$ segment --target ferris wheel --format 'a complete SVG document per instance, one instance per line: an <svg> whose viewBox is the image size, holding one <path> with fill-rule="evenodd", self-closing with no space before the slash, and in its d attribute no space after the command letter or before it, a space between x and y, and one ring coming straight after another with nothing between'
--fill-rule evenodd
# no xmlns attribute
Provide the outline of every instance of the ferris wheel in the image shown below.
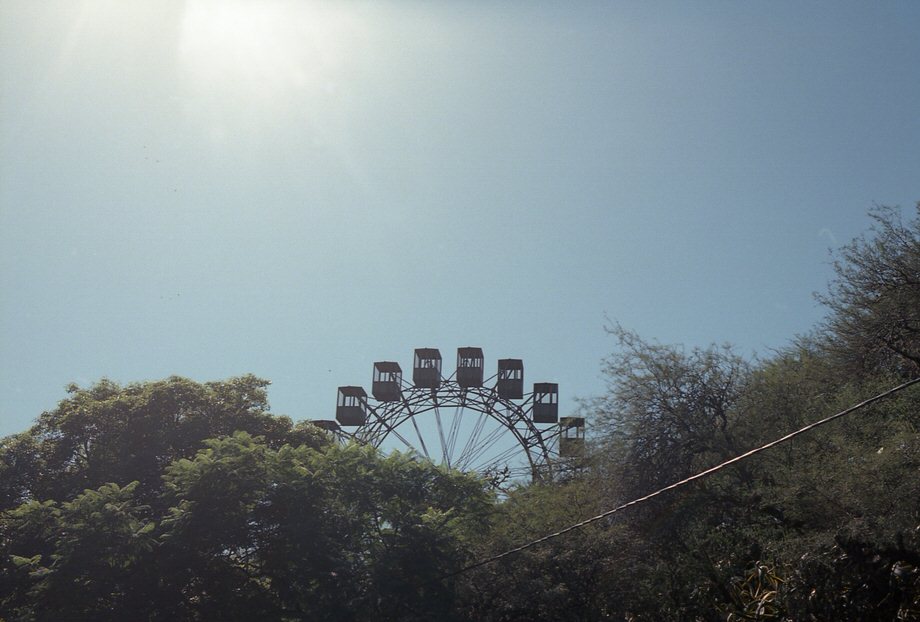
<svg viewBox="0 0 920 622"><path fill-rule="evenodd" d="M479 473L499 489L509 483L528 479L535 481L550 478L557 469L584 454L584 418L558 416L558 385L554 383L534 383L532 392L524 393L524 367L521 359L499 359L495 375L484 379L484 357L481 347L458 347L456 370L446 377L442 372L442 356L437 348L421 348L414 351L411 383L404 379L401 365L392 361L374 362L371 396L360 386L339 386L335 420L314 421L340 437L384 449L391 448L407 451L452 469Z"/></svg>

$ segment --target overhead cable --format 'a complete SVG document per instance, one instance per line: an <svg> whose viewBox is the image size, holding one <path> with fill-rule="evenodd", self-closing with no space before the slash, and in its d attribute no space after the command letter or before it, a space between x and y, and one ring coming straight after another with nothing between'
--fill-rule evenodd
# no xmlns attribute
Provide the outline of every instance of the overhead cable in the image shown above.
<svg viewBox="0 0 920 622"><path fill-rule="evenodd" d="M441 579L446 579L499 560L561 536L603 519L630 507L643 503L667 492L681 487L710 475L761 452L788 441L804 433L877 402L920 382L920 377L908 381L841 411L805 426L778 439L734 457L710 468L673 483L642 497L637 498L599 514L501 553L470 564L454 572L442 576Z"/></svg>

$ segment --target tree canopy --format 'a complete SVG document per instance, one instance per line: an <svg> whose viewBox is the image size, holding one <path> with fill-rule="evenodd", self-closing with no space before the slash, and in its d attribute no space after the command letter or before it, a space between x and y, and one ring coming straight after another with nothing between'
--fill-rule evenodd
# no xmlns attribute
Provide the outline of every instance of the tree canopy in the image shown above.
<svg viewBox="0 0 920 622"><path fill-rule="evenodd" d="M193 458L176 460L166 468L157 509L142 502L136 481L124 486L111 483L82 492L69 501L29 501L4 514L2 524L3 613L11 619L36 620L162 619L167 620L233 620L450 619L453 605L450 583L429 583L430 579L455 570L465 559L470 539L487 524L491 499L480 481L397 453L384 457L369 447L328 445L319 450L306 445L271 448L264 440L241 432L208 442Z"/></svg>
<svg viewBox="0 0 920 622"><path fill-rule="evenodd" d="M899 209L880 206L870 212L873 222L869 237L863 235L843 247L834 263L836 277L829 286L828 292L818 298L831 310L823 335L842 361L872 367L883 366L906 376L920 374L920 202L917 203L915 219L904 223Z"/></svg>
<svg viewBox="0 0 920 622"><path fill-rule="evenodd" d="M24 433L0 440L0 508L7 508L31 499L68 499L88 488L95 488L106 483L126 484L137 480L141 496L155 496L161 488L163 469L177 459L194 457L204 440L241 431L262 437L269 446L278 447L285 444L319 446L329 442L321 431L308 424L294 425L289 418L269 413L266 389L268 382L251 375L220 382L197 383L184 378L172 377L162 381L131 384L123 387L105 378L89 388L68 387L69 396L54 409L41 414L33 427Z"/></svg>

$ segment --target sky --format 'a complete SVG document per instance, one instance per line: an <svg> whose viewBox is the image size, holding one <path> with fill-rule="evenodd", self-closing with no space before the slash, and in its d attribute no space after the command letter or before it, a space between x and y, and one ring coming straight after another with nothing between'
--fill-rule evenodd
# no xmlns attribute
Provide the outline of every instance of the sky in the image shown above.
<svg viewBox="0 0 920 622"><path fill-rule="evenodd" d="M0 6L0 436L19 432L65 397L68 382L87 387L104 376L125 383L180 375L204 382L250 373L269 379L272 411L298 419L332 419L338 385L370 385L373 361L396 360L408 371L414 347L439 347L450 372L457 346L483 347L489 376L499 358L523 358L526 382L559 382L561 414L574 414L578 401L604 392L601 362L617 345L603 327L615 321L651 340L694 347L728 342L745 355L764 357L814 327L825 313L812 297L832 278L829 251L868 229L872 204L911 206L920 198L920 2L376 2L5 0Z"/></svg>

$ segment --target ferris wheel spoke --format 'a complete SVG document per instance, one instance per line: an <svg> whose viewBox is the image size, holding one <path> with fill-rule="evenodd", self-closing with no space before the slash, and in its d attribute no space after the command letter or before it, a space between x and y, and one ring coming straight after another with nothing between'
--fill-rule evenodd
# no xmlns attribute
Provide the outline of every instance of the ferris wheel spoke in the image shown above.
<svg viewBox="0 0 920 622"><path fill-rule="evenodd" d="M413 452L417 452L417 449L401 434L395 430L392 430L391 433L399 439L409 450Z"/></svg>
<svg viewBox="0 0 920 622"><path fill-rule="evenodd" d="M546 451L555 446L557 454L559 441L562 435L560 426L554 426L553 431L548 430L542 433L538 436L534 438Z"/></svg>
<svg viewBox="0 0 920 622"><path fill-rule="evenodd" d="M392 426L379 414L375 411L372 412L377 420L387 432L387 434L391 434L397 438L401 442L411 451L416 451L416 448L401 434ZM378 443L372 443L376 445Z"/></svg>
<svg viewBox="0 0 920 622"><path fill-rule="evenodd" d="M445 441L443 426L440 411L440 407L436 405L434 409L442 452L443 462L449 469L451 466Z"/></svg>
<svg viewBox="0 0 920 622"><path fill-rule="evenodd" d="M518 359L499 359L498 373L469 387L467 368L482 368L481 350L474 348L458 350L457 372L442 372L440 353L435 349L417 349L413 375L407 379L393 363L375 363L375 397L369 401L363 393L366 414L361 425L345 436L386 450L407 448L421 458L442 463L448 468L484 473L496 488L529 474L536 479L542 464L549 473L558 451L559 431L556 427L541 428L533 422L532 413L539 387L549 386L555 394L555 385L534 384L534 393L509 398L507 385L501 385L503 370L521 369ZM346 398L359 387L341 387L338 420L348 427L347 418L358 406L346 402ZM384 387L392 397L381 399L377 382L392 383L392 388ZM478 364L469 364L464 357L480 356ZM466 375L461 377L459 371L462 366ZM432 376L432 366L439 372Z"/></svg>
<svg viewBox="0 0 920 622"><path fill-rule="evenodd" d="M414 414L410 414L409 419L410 419L421 447L424 455L426 459L431 460L431 457L429 453L422 434L421 433L415 418Z"/></svg>
<svg viewBox="0 0 920 622"><path fill-rule="evenodd" d="M480 412L472 431L467 440L461 453L457 460L458 464L465 464L467 456L473 451L478 444L478 439L483 429L488 418L485 412Z"/></svg>
<svg viewBox="0 0 920 622"><path fill-rule="evenodd" d="M488 456L488 459L478 464L472 465L472 470L482 471L489 470L499 465L505 464L528 450L522 446L517 444L495 455Z"/></svg>
<svg viewBox="0 0 920 622"><path fill-rule="evenodd" d="M416 414L413 409L407 398L403 394L401 402L392 402L390 408L390 419L396 421L393 427L397 427L408 419L412 425L419 443L423 455L429 460L431 460L424 438L419 429L415 417ZM411 446L412 450L417 454L418 450L415 446Z"/></svg>
<svg viewBox="0 0 920 622"><path fill-rule="evenodd" d="M492 429L473 451L468 455L465 464L470 464L477 460L493 446L499 441L501 440L506 430L499 426Z"/></svg>
<svg viewBox="0 0 920 622"><path fill-rule="evenodd" d="M453 457L456 446L457 437L461 427L463 416L465 410L460 405L456 405L454 410L454 414L452 419L452 423L448 437L447 445L448 455Z"/></svg>

